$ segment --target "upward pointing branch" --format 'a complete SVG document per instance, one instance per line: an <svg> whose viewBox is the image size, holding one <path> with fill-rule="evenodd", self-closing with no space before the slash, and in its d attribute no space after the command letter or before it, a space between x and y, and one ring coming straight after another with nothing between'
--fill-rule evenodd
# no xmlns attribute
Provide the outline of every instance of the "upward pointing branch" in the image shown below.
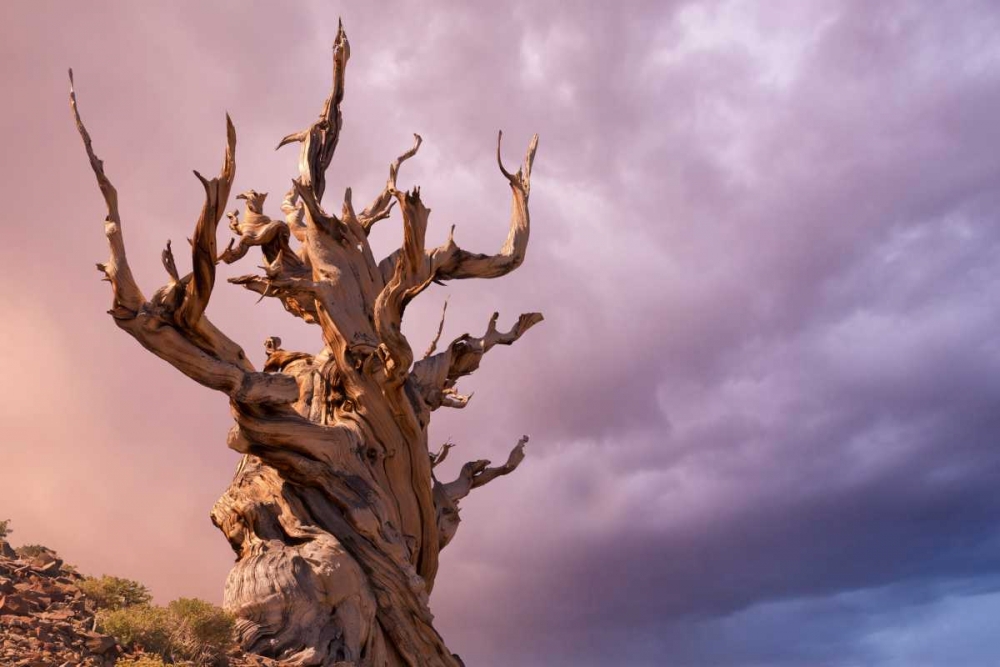
<svg viewBox="0 0 1000 667"><path fill-rule="evenodd" d="M530 229L530 219L528 207L531 170L538 143L538 134L534 135L529 144L524 161L516 173L512 174L504 167L500 153L502 132L499 132L497 144L497 160L500 170L509 182L512 192L511 216L508 236L500 252L494 255L471 253L457 246L451 236L446 244L431 251L431 262L434 268L434 280L446 280L476 278L494 278L508 274L523 263L526 253Z"/></svg>
<svg viewBox="0 0 1000 667"><path fill-rule="evenodd" d="M224 392L235 400L245 403L286 404L298 399L297 381L292 377L278 374L256 372L239 346L220 331L203 315L214 281L215 249L215 230L228 196L235 170L235 130L227 115L227 150L220 176L209 181L198 175L206 189L206 202L196 227L193 243L194 272L181 278L177 272L169 245L162 258L171 281L155 293L151 301L147 301L138 287L129 268L121 229L116 190L104 173L103 162L94 154L90 136L81 119L70 70L70 105L92 167L108 208L105 229L109 242L111 257L107 264L98 264L114 291L114 306L111 312L118 326L127 332L146 348L204 386Z"/></svg>
<svg viewBox="0 0 1000 667"><path fill-rule="evenodd" d="M120 219L117 191L104 172L103 162L94 153L90 136L81 118L77 105L72 68L69 72L70 86L70 105L91 165L106 203L108 212L105 222L105 233L108 239L110 248L110 260L105 264L98 264L98 269L104 272L107 280L111 283L113 292L113 308L111 312L117 317L138 312L146 300L134 279L127 260Z"/></svg>
<svg viewBox="0 0 1000 667"><path fill-rule="evenodd" d="M333 79L331 92L325 103L318 120L307 129L284 137L277 146L278 149L287 144L298 142L302 144L299 162L300 179L302 184L312 189L316 202L321 202L326 186L325 173L331 162L338 142L343 120L340 106L344 98L346 66L350 56L350 48L342 22L340 22L333 47Z"/></svg>
<svg viewBox="0 0 1000 667"><path fill-rule="evenodd" d="M358 218L366 234L368 234L375 222L388 217L394 203L393 194L396 190L398 173L402 163L416 154L422 142L420 134L414 134L414 144L409 150L401 155L390 165L387 183L384 189L372 203L362 211Z"/></svg>
<svg viewBox="0 0 1000 667"><path fill-rule="evenodd" d="M452 234L444 245L429 251L424 248L427 209L420 203L419 193L404 195L391 187L402 209L404 225L404 241L401 248L379 263L379 270L386 281L386 286L376 306L375 321L380 336L394 359L396 368L407 368L412 361L412 354L398 330L403 310L408 302L433 283L453 279L501 277L519 267L525 259L530 228L528 205L531 169L538 143L538 134L533 136L522 165L514 175L507 171L500 156L501 131L497 145L497 158L500 169L509 182L512 192L512 211L508 236L499 253L494 255L474 254L462 249L454 242ZM401 157L390 171L390 186L393 182ZM541 319L540 315L532 314L533 319L524 329ZM411 150L416 151L420 138Z"/></svg>
<svg viewBox="0 0 1000 667"><path fill-rule="evenodd" d="M434 337L425 352L423 358L425 359L429 357L434 353L442 335L448 304L448 299L446 298L443 305L441 317L437 331Z"/></svg>
<svg viewBox="0 0 1000 667"><path fill-rule="evenodd" d="M413 352L401 329L402 316L408 302L427 287L431 278L425 262L425 239L429 210L421 201L419 187L407 192L394 191L402 212L404 227L404 239L392 277L377 297L373 311L375 327L382 344L380 348L390 384L398 386L405 380L405 375L413 361Z"/></svg>
<svg viewBox="0 0 1000 667"><path fill-rule="evenodd" d="M205 189L206 199L201 213L195 227L192 250L193 278L187 285L187 295L178 313L180 320L189 328L194 328L201 318L207 306L214 284L217 259L217 227L226 207L235 174L235 157L236 135L231 118L227 113L226 117L227 135L227 146L223 164L219 177L207 180L198 171L194 172Z"/></svg>

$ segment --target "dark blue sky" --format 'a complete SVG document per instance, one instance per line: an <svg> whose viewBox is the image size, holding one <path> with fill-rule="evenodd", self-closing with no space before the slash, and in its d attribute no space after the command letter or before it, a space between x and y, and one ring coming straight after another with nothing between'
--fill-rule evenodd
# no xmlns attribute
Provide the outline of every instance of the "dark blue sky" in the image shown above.
<svg viewBox="0 0 1000 667"><path fill-rule="evenodd" d="M195 386L134 344L104 314L109 297L91 265L104 257L100 200L66 107L65 67L75 66L80 102L98 150L119 190L132 264L147 290L164 281L158 251L189 234L202 199L190 169L215 169L225 110L232 112L240 138L236 189L285 191L295 155L272 152L277 139L311 120L328 88L330 43L342 14L352 43L343 139L331 173L331 192L350 184L361 200L381 187L387 163L421 133L426 143L400 179L420 186L433 212L429 243L442 240L453 222L462 247L491 251L506 235L506 189L491 157L496 129L502 127L511 164L535 131L542 135L532 182L532 243L525 266L506 279L432 290L407 311L410 340L430 340L446 293L451 298L445 337L481 331L495 308L504 324L521 311L541 310L547 319L514 347L495 350L463 388L477 394L467 409L436 417L431 439L458 441L449 464L485 457L501 460L522 432L532 434L527 459L514 475L476 492L463 503L463 526L444 556L431 607L448 643L472 666L985 667L1000 664L1000 129L1000 5L996 2L541 2L383 4L367 9L333 3L35 3L5 8L0 44L8 101L0 111L6 153L0 179L6 204L0 300L4 315L0 518L11 517L18 541L48 543L84 569L147 580L161 600L192 594L218 601L232 556L206 517L236 463L224 443L230 415L223 399ZM319 334L239 290L220 287L213 299L212 318L260 360L264 336L281 335L287 348L316 349ZM386 221L372 237L384 253L399 243L399 226Z"/></svg>

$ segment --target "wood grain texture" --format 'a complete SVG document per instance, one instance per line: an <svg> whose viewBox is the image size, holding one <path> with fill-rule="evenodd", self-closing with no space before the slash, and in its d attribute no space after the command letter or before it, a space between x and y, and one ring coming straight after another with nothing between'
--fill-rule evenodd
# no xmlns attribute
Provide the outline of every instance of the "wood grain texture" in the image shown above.
<svg viewBox="0 0 1000 667"><path fill-rule="evenodd" d="M435 629L427 602L437 574L439 553L453 538L459 524L458 503L472 490L515 469L523 461L526 435L515 445L505 465L494 467L484 460L465 463L457 479L443 484L432 474L454 443L431 454L426 433L432 411L442 407L464 408L470 398L457 392L456 381L477 370L485 353L496 344L511 345L543 317L537 313L523 314L508 332L498 331L495 313L482 336L462 335L434 354L444 323L423 359L417 361L401 327L406 305L434 282L504 276L524 262L530 227L528 204L536 135L517 173L507 172L496 149L500 169L512 191L508 239L497 254L470 253L454 243L454 229L443 247L424 247L429 214L418 189L398 191L397 179L402 163L418 154L421 138L391 163L386 187L358 214L347 189L339 216L324 209L325 173L334 156L343 122L341 110L350 47L342 25L333 45L333 85L317 120L308 128L284 137L278 146L299 144L298 172L274 219L264 212L267 194L251 190L240 194L246 210L227 213L234 238L220 254L215 240L235 176L237 131L227 115L224 161L218 176L209 180L196 173L205 190L205 201L191 240L192 273L181 276L169 242L162 256L169 281L148 299L135 282L127 261L117 194L81 120L71 79L70 106L107 208L105 227L111 258L98 266L113 289L111 314L116 324L153 353L199 383L227 394L234 422L227 445L244 455L230 486L211 512L238 557L226 583L225 604L238 618L238 632L243 648L296 665L461 666ZM210 323L204 314L215 284L216 264L237 262L258 246L263 257L263 272L229 280L261 296L278 299L289 313L317 326L323 343L317 354L283 350L279 338L267 339L264 370L255 369L239 346ZM389 218L394 207L402 214L403 240L400 248L382 261L375 260L367 238L374 223Z"/></svg>

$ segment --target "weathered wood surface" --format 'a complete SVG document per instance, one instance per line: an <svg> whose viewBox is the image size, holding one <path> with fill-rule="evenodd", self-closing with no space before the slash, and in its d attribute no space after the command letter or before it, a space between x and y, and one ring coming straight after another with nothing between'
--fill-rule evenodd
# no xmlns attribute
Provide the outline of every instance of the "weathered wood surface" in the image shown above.
<svg viewBox="0 0 1000 667"><path fill-rule="evenodd" d="M227 445L244 455L231 485L211 512L238 557L226 583L225 606L237 615L240 640L246 649L296 665L453 666L462 664L434 629L427 599L437 576L439 551L451 541L459 525L458 502L473 489L514 470L523 459L526 436L517 443L505 465L491 468L488 461L467 462L456 480L441 484L432 470L449 453L450 443L433 455L428 448L427 429L432 411L442 407L462 408L469 399L457 392L456 381L477 369L484 354L496 344L510 345L543 317L536 312L522 315L508 332L497 330L495 313L482 337L463 335L435 354L437 341L418 362L400 326L406 305L431 284L466 278L495 278L509 273L524 261L530 229L528 203L537 136L532 139L521 167L511 174L496 157L513 195L508 238L498 254L476 254L460 248L452 237L437 249L424 246L429 213L418 189L399 191L396 180L403 162L418 153L421 137L390 165L386 186L363 211L356 212L348 188L339 216L324 210L325 172L334 155L342 125L341 107L350 48L341 26L333 48L333 86L320 115L310 127L281 139L279 146L299 143L298 175L281 204L282 217L271 218L263 211L267 193L244 192L245 211L228 213L234 239L220 254L216 238L235 175L236 132L227 115L225 156L219 175L209 180L197 174L205 189L205 203L192 238L192 273L180 276L169 242L162 257L169 281L147 299L130 273L116 193L81 121L71 80L70 105L108 210L105 226L111 257L98 267L113 287L111 317L143 346L197 382L228 394L234 422ZM279 338L268 339L265 368L256 370L239 346L205 317L219 262L233 263L255 247L259 247L266 262L263 274L241 276L230 281L265 297L279 299L288 312L319 327L324 347L316 354L282 350ZM396 204L403 220L402 247L378 262L367 240L373 224L388 218Z"/></svg>

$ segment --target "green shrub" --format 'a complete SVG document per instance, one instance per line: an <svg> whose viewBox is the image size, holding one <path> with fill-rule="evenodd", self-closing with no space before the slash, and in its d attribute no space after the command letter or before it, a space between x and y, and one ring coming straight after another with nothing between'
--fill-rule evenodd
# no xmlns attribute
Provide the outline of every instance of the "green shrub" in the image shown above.
<svg viewBox="0 0 1000 667"><path fill-rule="evenodd" d="M234 644L233 633L234 619L221 609L202 600L182 598L174 601L167 608L146 604L129 606L116 609L102 609L97 616L97 629L116 638L123 645L136 647L161 657L170 662L181 660L190 661L199 666L224 664L225 655Z"/></svg>
<svg viewBox="0 0 1000 667"><path fill-rule="evenodd" d="M0 520L0 539L5 539L13 530L9 526L10 522L9 518L4 520Z"/></svg>
<svg viewBox="0 0 1000 667"><path fill-rule="evenodd" d="M175 656L201 663L211 664L221 659L233 645L234 618L220 608L199 599L181 598L170 603L168 609L174 623L174 640Z"/></svg>
<svg viewBox="0 0 1000 667"><path fill-rule="evenodd" d="M97 629L101 632L113 636L122 644L141 648L145 651L168 658L172 657L172 639L173 625L170 614L165 608L148 605L136 605L115 609L104 609L97 613Z"/></svg>
<svg viewBox="0 0 1000 667"><path fill-rule="evenodd" d="M123 658L116 661L115 667L167 667L167 663L164 662L163 659L157 656L147 656L143 655L135 658Z"/></svg>
<svg viewBox="0 0 1000 667"><path fill-rule="evenodd" d="M30 559L38 556L50 554L56 556L55 552L41 545L32 544L14 548L20 559Z"/></svg>
<svg viewBox="0 0 1000 667"><path fill-rule="evenodd" d="M87 577L78 584L85 596L94 601L98 609L117 610L136 605L146 605L151 601L152 597L148 589L139 582L122 578L105 575L99 578Z"/></svg>

